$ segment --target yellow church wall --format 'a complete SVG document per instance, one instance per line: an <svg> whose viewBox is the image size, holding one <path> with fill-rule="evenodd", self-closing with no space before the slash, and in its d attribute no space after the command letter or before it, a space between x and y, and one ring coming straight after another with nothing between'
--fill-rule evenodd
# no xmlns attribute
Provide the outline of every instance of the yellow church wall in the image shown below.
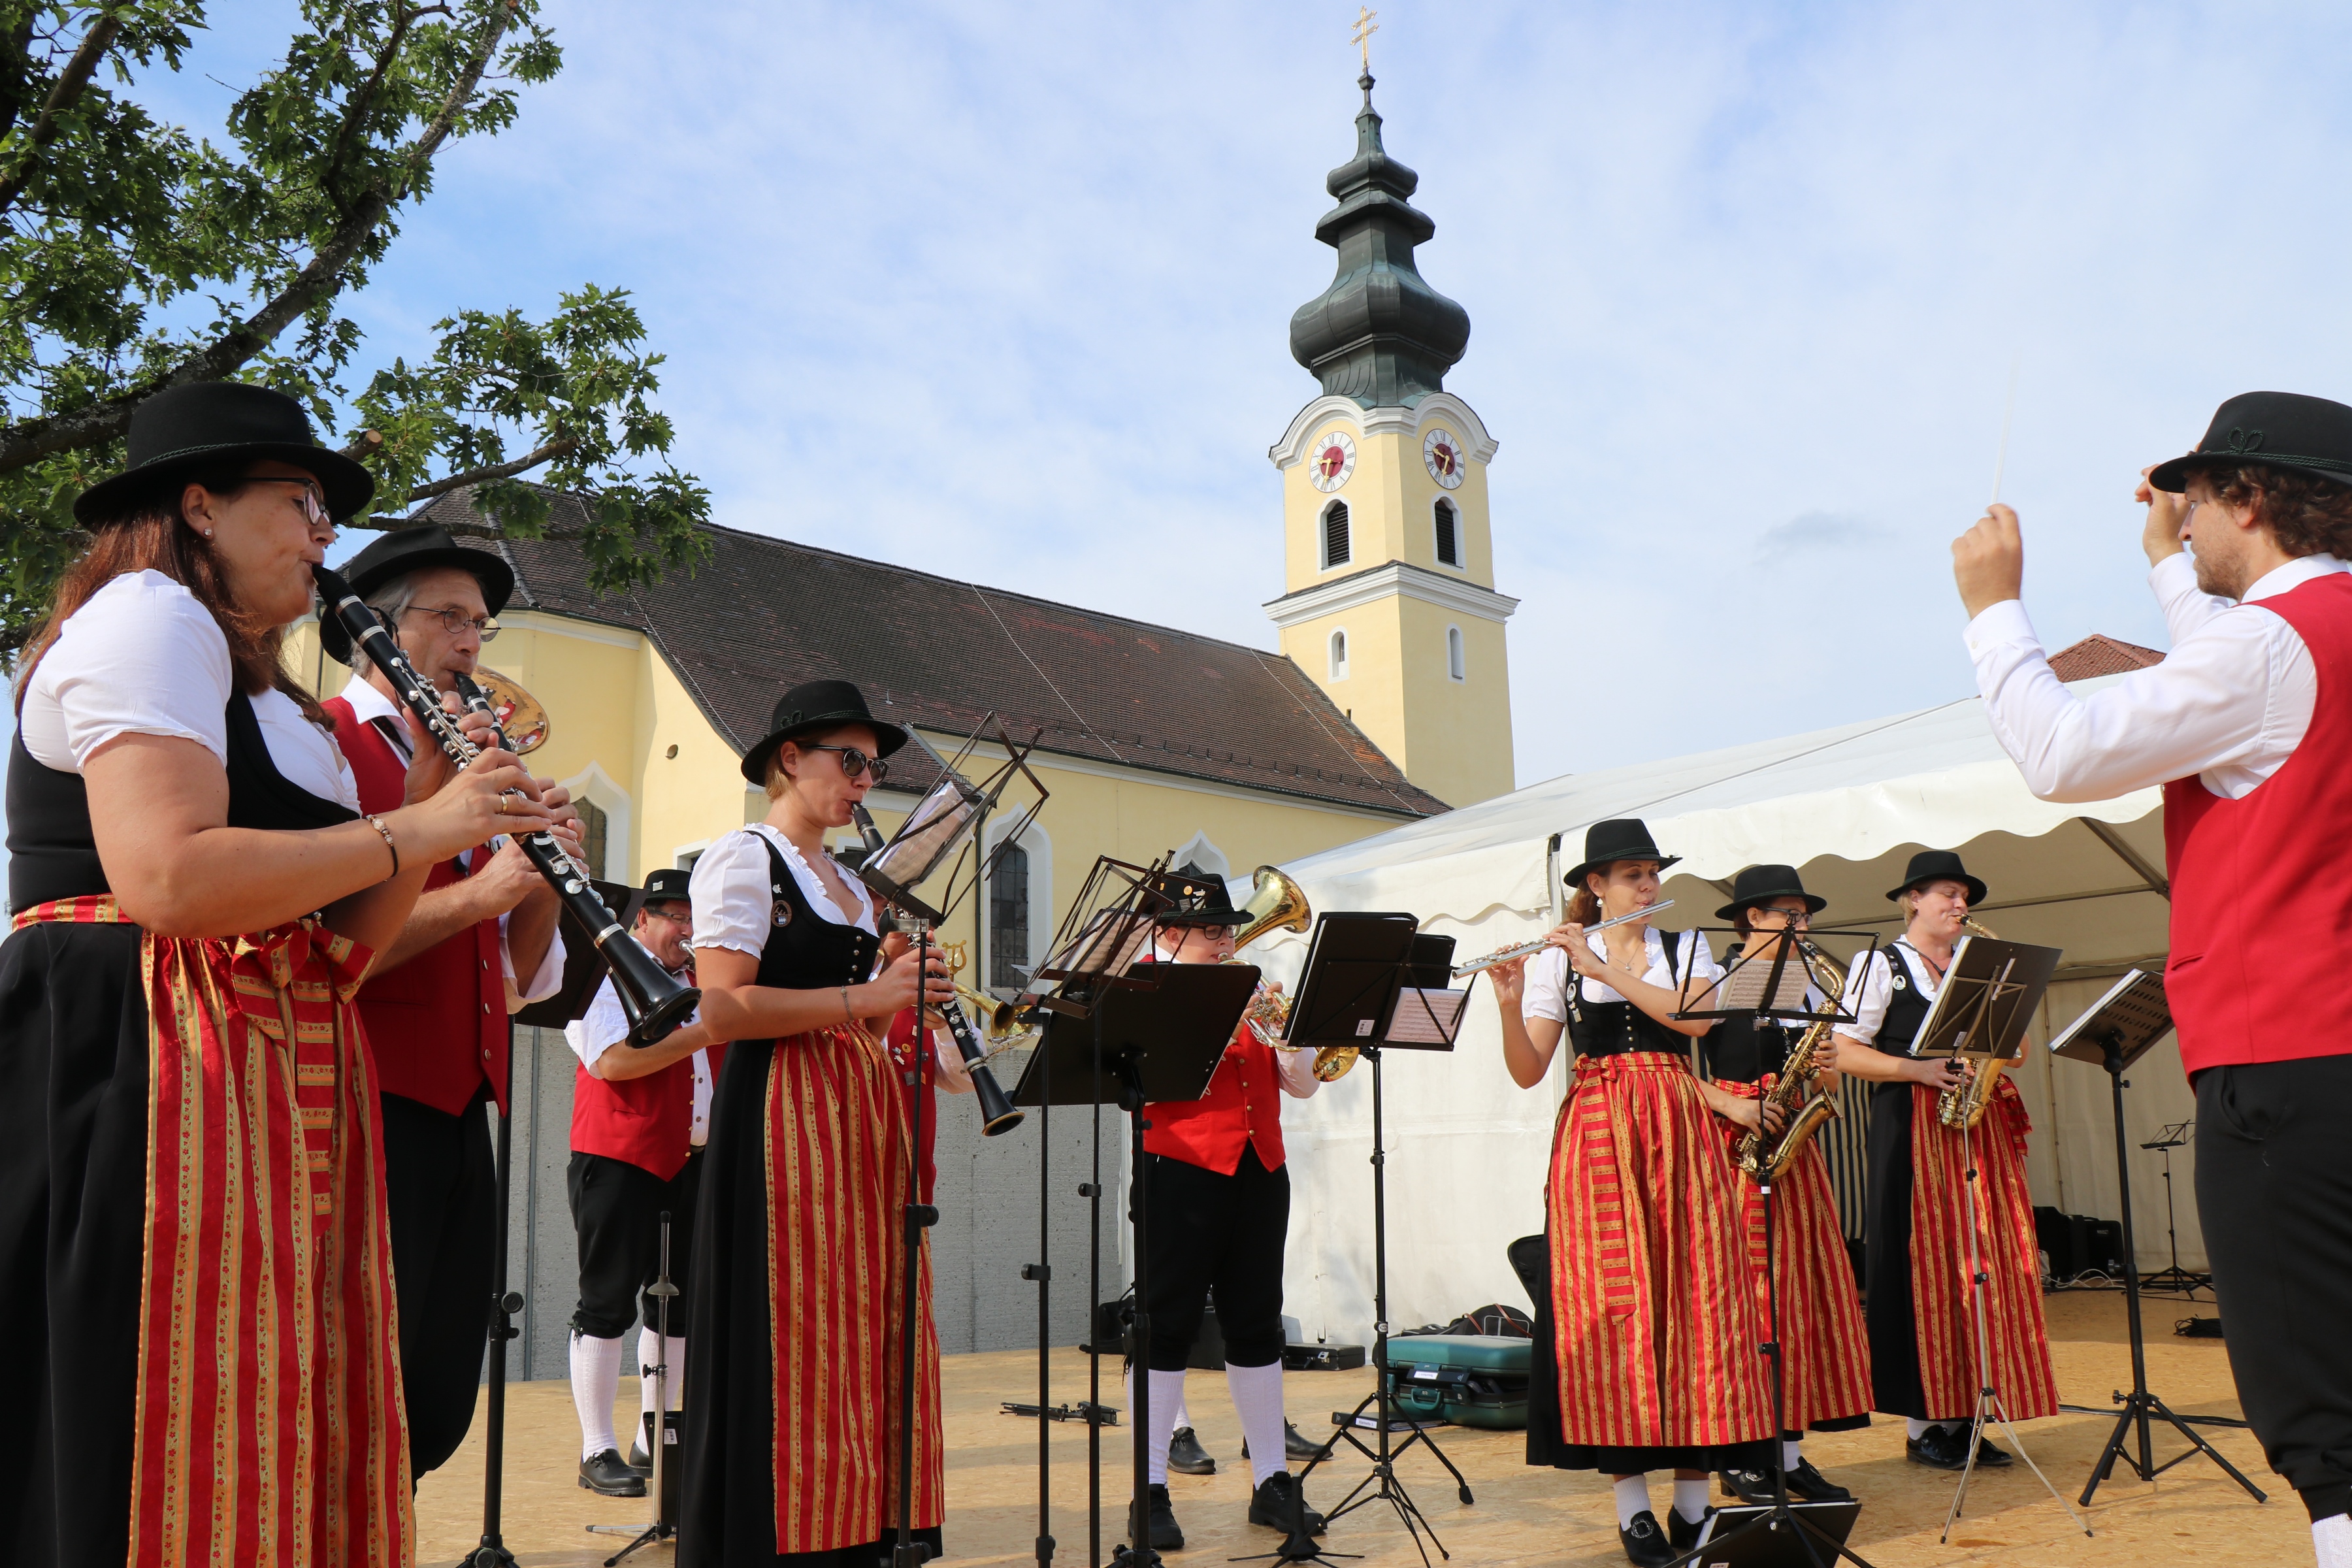
<svg viewBox="0 0 2352 1568"><path fill-rule="evenodd" d="M1290 626L1282 633L1282 647L1415 784L1453 805L1467 805L1514 789L1505 626L1399 594ZM1349 676L1342 681L1329 679L1329 635L1342 628L1348 635ZM1456 682L1448 674L1446 627L1458 626L1464 635L1465 679Z"/></svg>

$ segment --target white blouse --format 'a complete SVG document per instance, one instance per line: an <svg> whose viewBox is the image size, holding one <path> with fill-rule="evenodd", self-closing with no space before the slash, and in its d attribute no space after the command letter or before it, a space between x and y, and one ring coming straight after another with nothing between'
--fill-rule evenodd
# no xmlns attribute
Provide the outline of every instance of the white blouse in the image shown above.
<svg viewBox="0 0 2352 1568"><path fill-rule="evenodd" d="M1934 977L1934 968L1916 953L1906 939L1899 938L1887 948L1881 950L1850 970L1843 1005L1855 1019L1832 1026L1834 1032L1866 1045L1874 1044L1895 992L1891 956L1895 948L1906 949L1905 978L1906 988L1914 988L1931 1005L1940 991L1940 979Z"/></svg>
<svg viewBox="0 0 2352 1568"><path fill-rule="evenodd" d="M845 871L841 874L856 908L846 910L835 902L829 889L793 844L772 826L761 822L728 833L714 842L697 859L690 878L689 895L694 918L691 942L695 948L724 948L759 957L772 929L773 895L766 845L776 847L812 910L826 920L877 933L873 903L859 880Z"/></svg>
<svg viewBox="0 0 2352 1568"><path fill-rule="evenodd" d="M126 732L182 738L202 743L226 766L226 709L236 684L226 638L208 610L181 584L149 569L115 577L68 618L28 682L19 720L24 743L34 759L53 769L79 774L96 750ZM315 796L359 810L356 781L330 734L307 720L292 699L273 689L249 698L271 760L288 781Z"/></svg>
<svg viewBox="0 0 2352 1568"><path fill-rule="evenodd" d="M1558 947L1549 947L1528 962L1521 1010L1523 1017L1541 1017L1563 1024L1568 1020L1567 996L1568 956ZM1695 931L1675 934L1680 945L1682 979L1696 975L1702 983L1711 984L1724 974L1702 933ZM1674 989L1677 978L1666 968L1664 937L1655 929L1644 928L1647 965L1642 978L1650 984ZM1589 1005L1624 1002L1622 994L1604 984L1588 977L1582 981L1581 1001ZM1593 952L1606 961L1605 933L1589 933L1586 939Z"/></svg>
<svg viewBox="0 0 2352 1568"><path fill-rule="evenodd" d="M611 978L607 977L601 984L583 1016L564 1026L565 1039L585 1068L592 1071L597 1059L626 1040L630 1026ZM707 1142L713 1081L707 1049L697 1049L691 1057L692 1090L689 1145L701 1147ZM689 1025L699 1021L698 1009L686 1020Z"/></svg>

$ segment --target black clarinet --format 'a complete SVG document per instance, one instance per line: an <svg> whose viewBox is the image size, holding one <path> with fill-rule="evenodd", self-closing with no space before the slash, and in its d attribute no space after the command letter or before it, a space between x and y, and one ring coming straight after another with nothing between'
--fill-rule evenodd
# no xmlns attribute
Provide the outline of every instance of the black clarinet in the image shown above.
<svg viewBox="0 0 2352 1568"><path fill-rule="evenodd" d="M606 965L630 1027L630 1042L640 1047L655 1044L677 1030L699 1004L699 991L681 984L624 928L593 887L587 873L544 829L514 838L528 859L555 890L564 909L592 938L598 954ZM466 738L454 717L442 709L439 691L415 670L374 614L336 572L320 564L311 568L320 592L356 647L362 647L419 722L462 769L479 754L479 748Z"/></svg>
<svg viewBox="0 0 2352 1568"><path fill-rule="evenodd" d="M938 1007L969 1070L982 1112L984 1136L996 1136L1013 1130L1025 1121L1025 1112L1014 1108L986 1064L988 1054L975 1034L960 1001L952 997ZM884 847L885 840L862 804L852 805L852 816L871 858ZM938 951L929 940L929 924L917 917L904 922L919 946ZM919 991L919 1049L920 1032Z"/></svg>

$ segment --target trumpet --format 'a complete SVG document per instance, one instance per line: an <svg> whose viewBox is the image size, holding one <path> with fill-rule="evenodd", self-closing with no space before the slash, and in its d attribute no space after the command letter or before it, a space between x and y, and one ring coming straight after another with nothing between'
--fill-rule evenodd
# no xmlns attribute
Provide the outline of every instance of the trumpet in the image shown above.
<svg viewBox="0 0 2352 1568"><path fill-rule="evenodd" d="M1549 936L1495 951L1453 969L1453 977L1457 979L1537 953L1549 945ZM1582 928L1588 935L1639 920L1643 920L1673 906L1675 900L1668 899L1622 915L1599 921Z"/></svg>
<svg viewBox="0 0 2352 1568"><path fill-rule="evenodd" d="M1963 1058L1958 1064L1962 1076L1960 1081L1939 1091L1936 1114L1940 1124L1955 1131L1972 1131L1983 1118L2000 1077L2000 1063ZM1964 918L1962 925L1969 933L1999 941L1995 933L1972 918Z"/></svg>
<svg viewBox="0 0 2352 1568"><path fill-rule="evenodd" d="M960 980L954 983L956 996L980 1022L989 1047L990 1058L1008 1048L1030 1043L1041 1033L1034 1023L1024 1021L1023 1009L1014 1002L1004 1001L962 984ZM967 963L968 943L961 941L938 944L947 962L951 976L960 974Z"/></svg>

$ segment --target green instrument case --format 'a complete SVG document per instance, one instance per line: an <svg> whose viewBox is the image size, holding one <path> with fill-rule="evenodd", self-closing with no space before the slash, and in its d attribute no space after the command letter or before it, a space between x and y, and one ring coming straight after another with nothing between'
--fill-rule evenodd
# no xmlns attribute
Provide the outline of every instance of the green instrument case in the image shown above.
<svg viewBox="0 0 2352 1568"><path fill-rule="evenodd" d="M1389 1338L1385 1354L1391 1397L1400 1415L1417 1420L1442 1419L1459 1426L1500 1429L1522 1429L1526 1426L1532 1340L1519 1336L1478 1334L1433 1334Z"/></svg>

